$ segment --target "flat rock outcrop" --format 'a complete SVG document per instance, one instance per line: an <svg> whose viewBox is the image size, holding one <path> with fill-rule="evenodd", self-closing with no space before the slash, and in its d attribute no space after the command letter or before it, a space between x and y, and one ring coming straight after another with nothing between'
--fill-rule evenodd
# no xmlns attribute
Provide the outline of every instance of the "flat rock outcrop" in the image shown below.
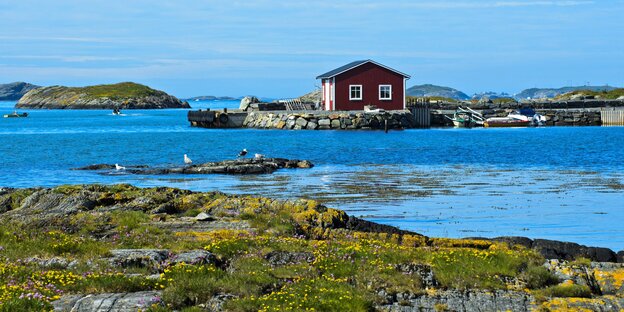
<svg viewBox="0 0 624 312"><path fill-rule="evenodd" d="M533 311L536 307L531 303L534 301L533 297L526 293L522 292L498 291L485 291L475 290L471 291L449 290L426 295L403 295L398 303L396 299L391 305L382 305L379 310L397 312L446 311L456 311L460 312L477 311Z"/></svg>
<svg viewBox="0 0 624 312"><path fill-rule="evenodd" d="M146 310L153 305L161 302L161 291L143 291L132 293L108 293L92 295L74 295L66 296L52 303L54 311L89 312L93 311L104 312L132 312Z"/></svg>
<svg viewBox="0 0 624 312"><path fill-rule="evenodd" d="M572 260L581 257L587 258L593 261L604 262L618 262L618 258L616 253L610 249L599 247L590 247L571 242L564 242L552 240L540 239L533 240L525 237L498 237L498 238L491 239L495 241L508 242L506 243L521 245L528 248L532 248L538 250L545 258L549 259Z"/></svg>
<svg viewBox="0 0 624 312"><path fill-rule="evenodd" d="M189 104L178 99L162 91L156 90L143 85L130 82L117 83L119 84L89 86L85 87L74 87L56 86L44 87L31 90L22 97L16 105L16 108L41 109L148 109L175 108L190 108Z"/></svg>
<svg viewBox="0 0 624 312"><path fill-rule="evenodd" d="M129 166L121 170L116 170L115 165L107 164L96 164L78 168L72 170L109 170L104 174L112 172L117 173L140 174L146 174L150 175L157 174L268 174L280 169L294 169L298 168L303 169L311 168L314 166L310 161L305 160L278 158L240 158L233 160L228 160L217 162L210 162L199 164L174 167L155 167L151 168L143 165L137 166Z"/></svg>

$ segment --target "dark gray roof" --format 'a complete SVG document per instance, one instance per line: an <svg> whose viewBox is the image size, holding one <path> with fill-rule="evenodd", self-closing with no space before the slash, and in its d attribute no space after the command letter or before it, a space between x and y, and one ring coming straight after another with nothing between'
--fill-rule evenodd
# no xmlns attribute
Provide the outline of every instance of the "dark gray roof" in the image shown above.
<svg viewBox="0 0 624 312"><path fill-rule="evenodd" d="M369 59L370 60L365 60L355 61L345 65L337 68L321 75L317 76L316 79L325 79L333 77L338 75L353 68L357 67L366 63L370 62L377 65L399 74L402 75L407 78L410 78L410 76L398 71L388 67L380 64Z"/></svg>

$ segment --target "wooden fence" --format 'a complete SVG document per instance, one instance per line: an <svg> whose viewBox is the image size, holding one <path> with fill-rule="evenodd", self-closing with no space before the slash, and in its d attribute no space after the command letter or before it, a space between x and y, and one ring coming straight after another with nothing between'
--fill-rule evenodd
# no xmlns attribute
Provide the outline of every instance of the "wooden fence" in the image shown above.
<svg viewBox="0 0 624 312"><path fill-rule="evenodd" d="M305 110L315 110L315 104L313 103L302 102L300 99L284 99L276 101L279 103L284 103L286 110L292 111Z"/></svg>
<svg viewBox="0 0 624 312"><path fill-rule="evenodd" d="M430 104L429 100L419 99L409 99L406 104L407 109L411 111L415 121L415 128L427 128L431 127L431 113Z"/></svg>
<svg viewBox="0 0 624 312"><path fill-rule="evenodd" d="M624 107L620 107L616 108L609 108L603 109L600 111L602 126L624 126Z"/></svg>

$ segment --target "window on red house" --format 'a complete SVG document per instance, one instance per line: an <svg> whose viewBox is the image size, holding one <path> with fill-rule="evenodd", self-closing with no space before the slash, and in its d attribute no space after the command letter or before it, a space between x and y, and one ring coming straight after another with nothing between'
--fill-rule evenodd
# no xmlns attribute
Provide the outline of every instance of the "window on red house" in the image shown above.
<svg viewBox="0 0 624 312"><path fill-rule="evenodd" d="M362 100L362 85L350 85L350 94L349 99L352 100Z"/></svg>
<svg viewBox="0 0 624 312"><path fill-rule="evenodd" d="M379 88L379 100L391 100L392 98L391 94L392 88L392 86L390 85L380 85Z"/></svg>

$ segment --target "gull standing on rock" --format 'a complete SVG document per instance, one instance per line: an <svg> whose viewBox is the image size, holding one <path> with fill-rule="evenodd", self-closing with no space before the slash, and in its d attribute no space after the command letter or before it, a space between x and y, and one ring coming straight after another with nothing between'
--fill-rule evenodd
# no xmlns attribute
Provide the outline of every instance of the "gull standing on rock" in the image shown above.
<svg viewBox="0 0 624 312"><path fill-rule="evenodd" d="M260 160L264 159L265 156L262 154L257 153L254 155L254 159L256 160Z"/></svg>
<svg viewBox="0 0 624 312"><path fill-rule="evenodd" d="M184 154L184 163L188 165L188 164L192 164L192 160L186 155L188 154Z"/></svg>
<svg viewBox="0 0 624 312"><path fill-rule="evenodd" d="M243 149L243 150L239 152L238 157L243 157L249 152L245 149Z"/></svg>
<svg viewBox="0 0 624 312"><path fill-rule="evenodd" d="M121 166L116 163L115 165L115 169L118 170L124 170L127 169L123 166Z"/></svg>

